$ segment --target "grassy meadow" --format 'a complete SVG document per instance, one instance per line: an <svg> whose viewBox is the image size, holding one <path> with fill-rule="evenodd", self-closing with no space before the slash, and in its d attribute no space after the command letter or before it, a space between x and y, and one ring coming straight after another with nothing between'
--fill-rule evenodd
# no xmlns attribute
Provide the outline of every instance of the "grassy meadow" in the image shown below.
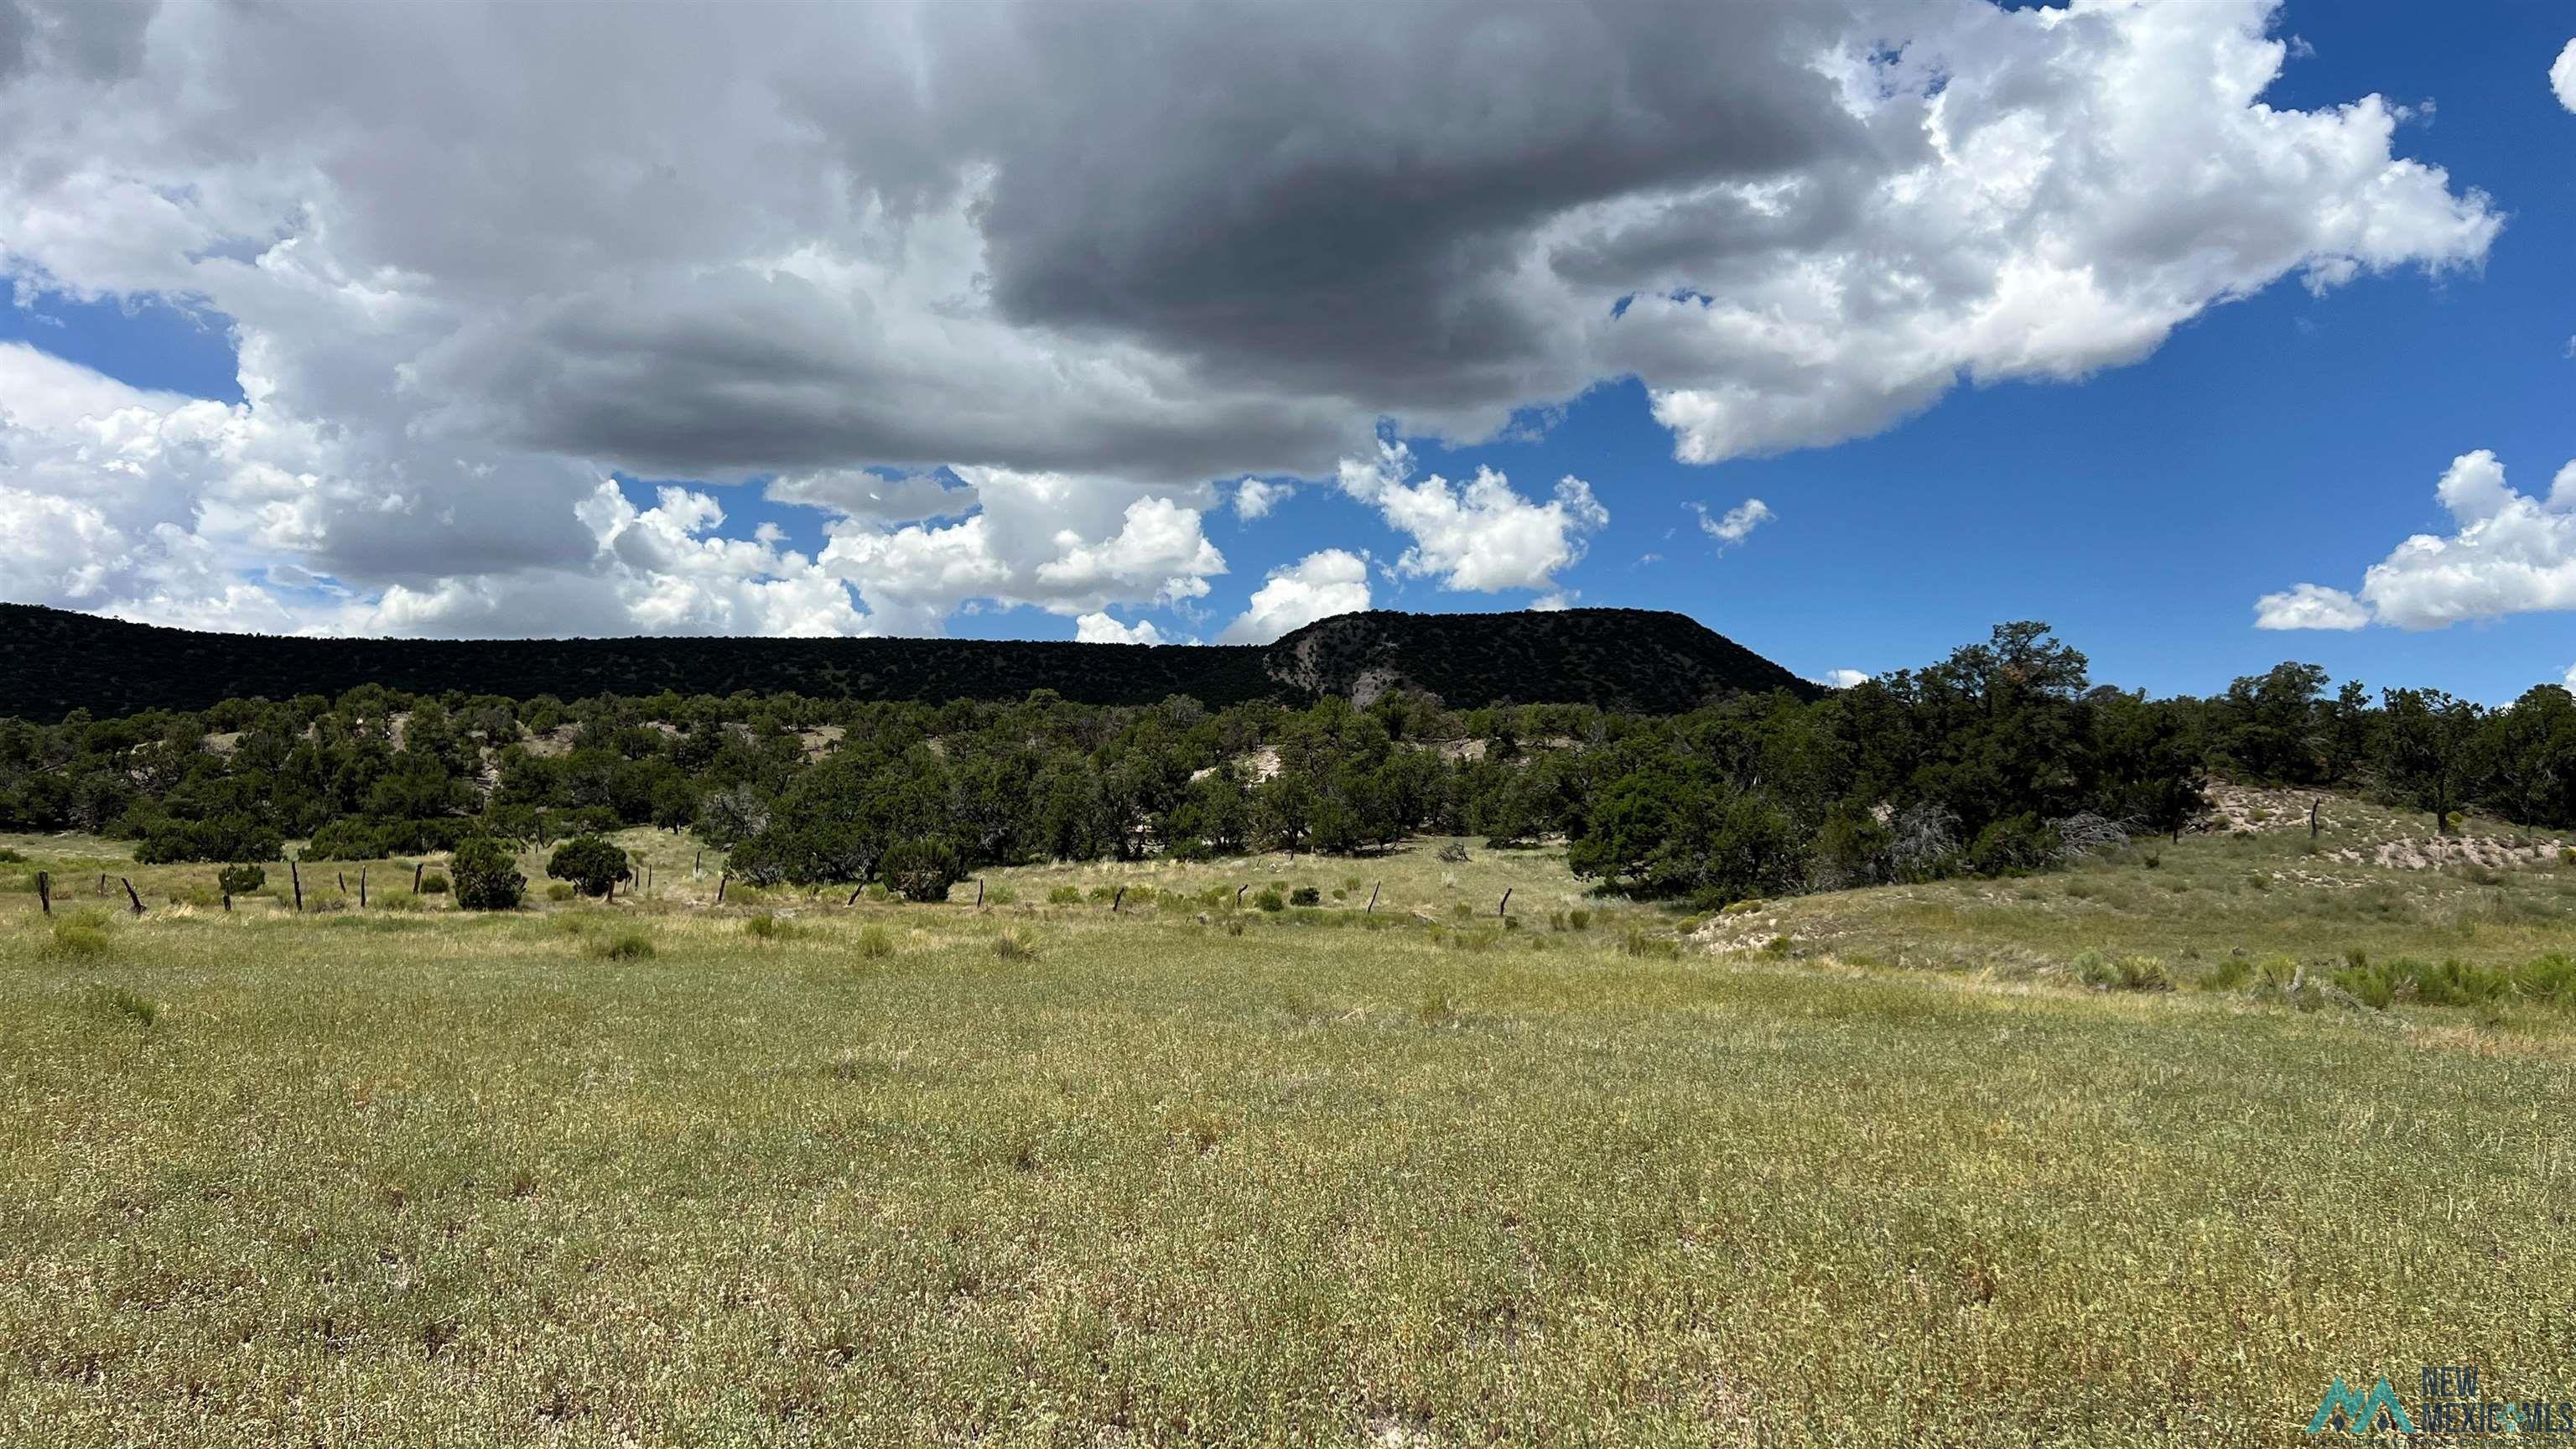
<svg viewBox="0 0 2576 1449"><path fill-rule="evenodd" d="M2576 870L2540 841L2509 865L2381 866L2408 822L2338 800L2339 831L2192 835L2052 876L1833 893L1699 918L1589 896L1550 851L1177 863L997 870L940 906L740 891L674 835L630 836L656 867L650 893L478 918L408 892L412 863L352 867L306 867L306 915L259 895L221 909L208 867L136 867L112 842L19 837L0 890L0 1442L14 1444L1853 1445L2293 1445L2327 1380L2465 1362L2521 1397L2576 1394L2576 1007L2524 964L2575 944ZM2396 961L2490 970L2503 988L2454 1003L2370 985ZM51 922L24 882L41 865L58 881Z"/></svg>

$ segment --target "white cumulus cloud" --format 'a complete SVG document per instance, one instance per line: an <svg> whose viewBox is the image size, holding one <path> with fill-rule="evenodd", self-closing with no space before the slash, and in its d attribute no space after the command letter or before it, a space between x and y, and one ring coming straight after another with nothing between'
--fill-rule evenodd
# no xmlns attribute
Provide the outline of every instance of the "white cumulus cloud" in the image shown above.
<svg viewBox="0 0 2576 1449"><path fill-rule="evenodd" d="M2552 91L2564 108L2576 113L2576 39L2571 39L2558 55L2550 69L2549 76Z"/></svg>
<svg viewBox="0 0 2576 1449"><path fill-rule="evenodd" d="M1077 619L1076 641L1084 643L1159 645L1170 642L1151 621L1141 620L1131 625L1122 623L1104 611L1081 615Z"/></svg>
<svg viewBox="0 0 2576 1449"><path fill-rule="evenodd" d="M1586 536L1605 526L1610 518L1584 480L1569 475L1559 480L1548 502L1537 503L1512 489L1506 476L1487 467L1462 486L1435 474L1411 483L1415 460L1405 444L1382 441L1373 457L1342 460L1337 476L1346 495L1377 508L1388 526L1414 540L1394 566L1404 576L1435 576L1446 589L1485 592L1519 588L1553 591L1555 573L1582 559Z"/></svg>
<svg viewBox="0 0 2576 1449"><path fill-rule="evenodd" d="M2517 492L2508 485L2503 465L2491 451L2479 450L2456 457L2438 483L2434 495L2453 521L2452 533L2411 535L2365 573L2358 595L2309 583L2257 600L2258 627L2352 629L2373 622L2416 631L2513 614L2576 608L2576 462L2561 468L2545 498Z"/></svg>
<svg viewBox="0 0 2576 1449"><path fill-rule="evenodd" d="M1294 484L1248 477L1240 481L1234 494L1234 504L1238 517L1247 522L1266 516L1279 504L1294 494Z"/></svg>
<svg viewBox="0 0 2576 1449"><path fill-rule="evenodd" d="M1308 555L1295 564L1271 571L1243 614L1230 623L1218 637L1221 644L1265 644L1304 625L1326 617L1365 610L1372 606L1366 558L1342 549L1326 549Z"/></svg>

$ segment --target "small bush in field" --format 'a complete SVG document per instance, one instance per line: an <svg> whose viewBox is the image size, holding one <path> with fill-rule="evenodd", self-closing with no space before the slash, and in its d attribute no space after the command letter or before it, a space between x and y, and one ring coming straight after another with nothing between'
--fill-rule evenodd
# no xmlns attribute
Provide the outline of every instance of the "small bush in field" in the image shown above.
<svg viewBox="0 0 2576 1449"><path fill-rule="evenodd" d="M1316 906L1320 904L1321 896L1319 890L1311 885L1302 885L1294 888L1289 897L1289 904L1299 906Z"/></svg>
<svg viewBox="0 0 2576 1449"><path fill-rule="evenodd" d="M1641 928L1631 928L1621 938L1620 949L1622 954L1633 958L1676 959L1680 954L1680 941L1674 937L1649 933Z"/></svg>
<svg viewBox="0 0 2576 1449"><path fill-rule="evenodd" d="M548 860L546 871L549 877L570 883L583 894L595 897L607 895L630 871L628 854L611 842L595 835L582 835L560 845Z"/></svg>
<svg viewBox="0 0 2576 1449"><path fill-rule="evenodd" d="M450 881L445 874L434 871L424 873L418 893L424 896L447 895L450 890Z"/></svg>
<svg viewBox="0 0 2576 1449"><path fill-rule="evenodd" d="M856 947L859 955L865 958L878 959L890 956L894 949L891 939L883 926L873 923L862 929L857 938Z"/></svg>
<svg viewBox="0 0 2576 1449"><path fill-rule="evenodd" d="M149 1028L157 1022L158 1004L125 987L92 987L86 998L92 1008L112 1018Z"/></svg>
<svg viewBox="0 0 2576 1449"><path fill-rule="evenodd" d="M559 903L574 900L580 893L571 883L557 882L548 886L546 894L549 901Z"/></svg>
<svg viewBox="0 0 2576 1449"><path fill-rule="evenodd" d="M954 883L964 876L957 850L942 841L906 841L887 849L878 867L881 878L895 893L914 903L945 902Z"/></svg>
<svg viewBox="0 0 2576 1449"><path fill-rule="evenodd" d="M1032 939L1017 930L1005 930L995 937L993 943L994 954L1001 960L1015 962L1035 961L1039 953Z"/></svg>
<svg viewBox="0 0 2576 1449"><path fill-rule="evenodd" d="M1470 858L1469 852L1463 842L1455 840L1445 842L1436 849L1435 858L1441 862L1454 864L1467 862Z"/></svg>
<svg viewBox="0 0 2576 1449"><path fill-rule="evenodd" d="M1275 887L1266 887L1254 897L1254 905L1261 911L1274 913L1284 910L1287 904L1285 899Z"/></svg>
<svg viewBox="0 0 2576 1449"><path fill-rule="evenodd" d="M655 954L654 944L648 935L638 930L628 930L591 940L585 947L586 953L597 958L612 960L632 960L648 958Z"/></svg>
<svg viewBox="0 0 2576 1449"><path fill-rule="evenodd" d="M460 842L450 859L457 903L468 910L514 910L522 901L526 884L524 876L516 870L515 856L501 843L484 836Z"/></svg>
<svg viewBox="0 0 2576 1449"><path fill-rule="evenodd" d="M1083 893L1079 887L1071 885L1060 885L1050 889L1045 900L1050 904L1065 905L1082 903Z"/></svg>
<svg viewBox="0 0 2576 1449"><path fill-rule="evenodd" d="M2175 986L2163 962L2157 957L2137 955L2108 959L2099 950L2088 950L2075 957L2072 968L2078 980L2097 990L2141 992L2171 991Z"/></svg>
<svg viewBox="0 0 2576 1449"><path fill-rule="evenodd" d="M762 941L781 941L796 938L804 933L794 922L763 909L744 921L745 933Z"/></svg>
<svg viewBox="0 0 2576 1449"><path fill-rule="evenodd" d="M54 921L50 937L41 948L41 953L55 960L89 960L105 956L113 946L105 913L93 909L68 913Z"/></svg>

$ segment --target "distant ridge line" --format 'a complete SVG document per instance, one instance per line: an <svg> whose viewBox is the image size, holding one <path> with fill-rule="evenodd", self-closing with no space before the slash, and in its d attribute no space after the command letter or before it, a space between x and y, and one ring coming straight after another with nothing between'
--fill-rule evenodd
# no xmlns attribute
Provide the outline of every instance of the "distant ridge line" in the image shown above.
<svg viewBox="0 0 2576 1449"><path fill-rule="evenodd" d="M455 640L315 638L175 630L24 604L0 604L0 714L51 722L76 709L102 718L153 709L201 710L230 697L334 696L367 683L407 693L576 698L592 695L779 693L872 700L1019 699L1040 688L1086 704L1144 704L1183 694L1217 708L1264 698L1296 703L1335 693L1364 703L1393 688L1425 689L1453 708L1564 702L1669 714L1739 694L1786 690L1813 699L1822 689L1680 613L1622 608L1482 614L1357 613L1321 620L1263 646L1141 645L914 638L802 639L648 636L606 639Z"/></svg>

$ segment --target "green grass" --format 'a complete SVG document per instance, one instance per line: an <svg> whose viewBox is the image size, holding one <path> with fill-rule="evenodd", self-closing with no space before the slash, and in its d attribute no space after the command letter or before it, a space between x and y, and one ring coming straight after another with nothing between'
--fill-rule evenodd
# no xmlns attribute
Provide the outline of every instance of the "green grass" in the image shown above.
<svg viewBox="0 0 2576 1449"><path fill-rule="evenodd" d="M2362 955L2300 937L2319 887L2276 888L2213 925L2167 909L2149 884L2242 877L2241 846L2188 839L2145 868L1766 904L1709 921L1748 949L1687 948L1666 914L1585 897L1540 855L1441 865L1424 850L1358 866L1387 885L1373 914L1340 861L997 871L1025 904L993 909L777 899L720 912L670 898L509 914L156 910L80 921L105 947L65 956L28 896L0 907L0 1443L441 1444L2184 1445L2294 1443L2326 1381L2466 1361L2511 1395L2563 1397L2573 1384L2575 1012L2537 999L2485 1012L2506 976L2401 963L2536 959L2537 922L2440 912L2450 890L2539 890L2557 878L2388 883L2407 913L2369 927L2405 948ZM1201 899L1312 880L1349 898L1266 914ZM2183 990L2089 989L2064 963L2090 948L2110 985L2155 959ZM2236 932L2304 974L2295 997L2248 958L2180 950ZM1938 909L1957 934L1912 945L1914 970L1859 959ZM2394 983L2385 1012L2316 984L2365 967ZM1510 921L1494 915L1477 871L1521 872ZM1091 886L1154 885L1114 916Z"/></svg>

